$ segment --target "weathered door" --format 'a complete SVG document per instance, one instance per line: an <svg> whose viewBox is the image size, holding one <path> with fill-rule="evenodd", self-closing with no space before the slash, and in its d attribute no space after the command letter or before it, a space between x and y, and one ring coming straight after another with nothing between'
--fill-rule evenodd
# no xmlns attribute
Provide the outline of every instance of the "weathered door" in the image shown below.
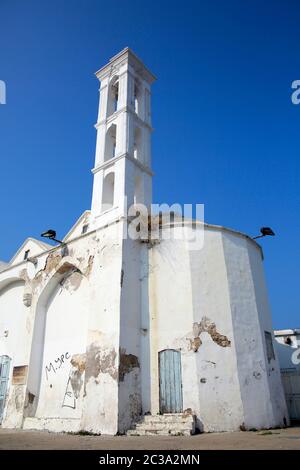
<svg viewBox="0 0 300 470"><path fill-rule="evenodd" d="M182 399L182 388L181 365L181 352L170 349L159 352L159 381L160 403L160 413L181 413L183 408Z"/></svg>
<svg viewBox="0 0 300 470"><path fill-rule="evenodd" d="M9 377L9 373L10 359L8 356L0 356L0 425L2 421L6 395Z"/></svg>
<svg viewBox="0 0 300 470"><path fill-rule="evenodd" d="M281 375L287 404L290 418L292 420L300 420L300 372L296 370L286 369L281 369Z"/></svg>

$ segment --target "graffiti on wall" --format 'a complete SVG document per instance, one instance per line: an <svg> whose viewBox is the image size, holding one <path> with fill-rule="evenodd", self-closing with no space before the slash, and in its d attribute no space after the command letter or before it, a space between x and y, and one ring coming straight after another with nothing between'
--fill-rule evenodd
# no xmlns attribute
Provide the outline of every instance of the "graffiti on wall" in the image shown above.
<svg viewBox="0 0 300 470"><path fill-rule="evenodd" d="M65 363L67 361L70 359L70 354L67 352L66 352L47 364L45 366L46 379L49 380L49 376L51 376L51 374L56 374L57 372Z"/></svg>
<svg viewBox="0 0 300 470"><path fill-rule="evenodd" d="M66 407L74 409L76 409L76 404L78 399L80 395L80 391L83 384L83 381L81 372L77 369L73 367L72 366L68 377L68 378L65 392L63 400L62 407Z"/></svg>
<svg viewBox="0 0 300 470"><path fill-rule="evenodd" d="M67 352L60 355L50 362L45 365L45 370L47 382L51 377L57 374L66 364L70 365L70 369L67 378L66 386L64 396L63 395L62 407L66 407L76 409L76 403L80 395L80 392L83 385L83 375L85 368L85 360L84 355L78 354L71 356L69 352Z"/></svg>

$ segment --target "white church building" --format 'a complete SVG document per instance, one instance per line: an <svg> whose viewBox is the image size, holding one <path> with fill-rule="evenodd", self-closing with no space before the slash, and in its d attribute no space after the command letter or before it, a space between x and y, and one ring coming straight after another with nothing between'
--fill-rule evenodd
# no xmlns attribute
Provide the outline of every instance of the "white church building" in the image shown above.
<svg viewBox="0 0 300 470"><path fill-rule="evenodd" d="M0 420L2 428L45 429L52 431L87 432L111 435L128 432L132 434L189 434L198 431L225 431L280 427L288 425L288 416L276 354L263 267L262 248L247 235L224 227L186 219L174 216L166 224L161 216L142 216L134 237L127 234L135 219L131 207L150 208L152 196L151 143L151 86L156 78L132 51L126 47L95 74L101 83L99 112L96 125L97 135L91 210L85 211L62 241L55 246L32 238L26 240L9 263L0 263ZM190 241L195 236L204 240L200 247L191 249Z"/></svg>

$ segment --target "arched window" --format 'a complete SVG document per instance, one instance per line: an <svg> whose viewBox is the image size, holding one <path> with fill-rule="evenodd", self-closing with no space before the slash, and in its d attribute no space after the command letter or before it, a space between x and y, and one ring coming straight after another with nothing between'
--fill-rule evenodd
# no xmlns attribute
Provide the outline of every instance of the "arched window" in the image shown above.
<svg viewBox="0 0 300 470"><path fill-rule="evenodd" d="M133 151L134 157L135 158L141 161L142 159L141 150L142 150L141 146L142 138L141 133L141 129L138 127L136 127L134 133L134 147Z"/></svg>
<svg viewBox="0 0 300 470"><path fill-rule="evenodd" d="M135 82L134 91L134 108L136 113L139 114L139 87L137 82Z"/></svg>
<svg viewBox="0 0 300 470"><path fill-rule="evenodd" d="M139 175L135 177L135 184L134 201L134 205L141 204L142 202L142 191L141 178Z"/></svg>
<svg viewBox="0 0 300 470"><path fill-rule="evenodd" d="M145 92L145 119L150 125L151 123L151 105L150 94L149 90L146 89Z"/></svg>
<svg viewBox="0 0 300 470"><path fill-rule="evenodd" d="M111 159L115 157L116 153L116 133L117 129L115 124L112 124L107 131L106 135L105 150L104 160L106 161Z"/></svg>
<svg viewBox="0 0 300 470"><path fill-rule="evenodd" d="M111 172L105 176L103 184L102 201L102 212L103 212L110 209L114 206L114 174L115 173Z"/></svg>
<svg viewBox="0 0 300 470"><path fill-rule="evenodd" d="M119 92L119 80L117 76L116 75L111 81L109 85L108 97L108 101L107 116L108 117L118 110Z"/></svg>
<svg viewBox="0 0 300 470"><path fill-rule="evenodd" d="M137 80L135 80L134 89L134 109L136 113L139 117L142 117L142 88L141 83Z"/></svg>

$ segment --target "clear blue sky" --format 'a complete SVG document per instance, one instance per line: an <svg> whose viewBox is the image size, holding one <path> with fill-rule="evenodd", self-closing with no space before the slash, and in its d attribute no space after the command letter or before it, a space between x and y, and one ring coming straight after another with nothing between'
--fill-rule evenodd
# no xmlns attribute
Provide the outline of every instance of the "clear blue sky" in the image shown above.
<svg viewBox="0 0 300 470"><path fill-rule="evenodd" d="M0 0L0 78L7 84L7 105L0 105L0 153L1 157L0 202L1 208L0 259L9 260L27 236L39 237L42 230L53 227L62 238L82 212L90 207L95 143L95 129L98 101L98 85L94 72L125 46L131 47L159 79L153 87L153 138L154 202L205 203L206 222L224 225L256 236L261 226L272 226L277 237L262 240L265 256L265 267L275 328L300 327L299 244L300 233L299 212L299 173L300 107L291 103L291 82L300 78L300 1L222 0L173 1L117 0L109 2L101 0Z"/></svg>

